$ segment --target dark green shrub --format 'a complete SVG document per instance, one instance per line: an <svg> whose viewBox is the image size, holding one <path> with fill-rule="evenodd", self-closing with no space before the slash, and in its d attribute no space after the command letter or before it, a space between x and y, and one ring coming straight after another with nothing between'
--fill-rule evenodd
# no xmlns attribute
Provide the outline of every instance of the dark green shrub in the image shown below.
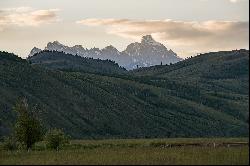
<svg viewBox="0 0 250 166"><path fill-rule="evenodd" d="M50 149L60 150L59 149L59 148L68 143L69 143L69 139L68 138L64 133L62 130L58 129L51 129L53 130L49 130L45 136L46 147Z"/></svg>
<svg viewBox="0 0 250 166"><path fill-rule="evenodd" d="M18 148L18 143L16 139L14 137L10 136L11 137L5 137L3 142L2 146L4 150L10 150L11 151L19 149Z"/></svg>

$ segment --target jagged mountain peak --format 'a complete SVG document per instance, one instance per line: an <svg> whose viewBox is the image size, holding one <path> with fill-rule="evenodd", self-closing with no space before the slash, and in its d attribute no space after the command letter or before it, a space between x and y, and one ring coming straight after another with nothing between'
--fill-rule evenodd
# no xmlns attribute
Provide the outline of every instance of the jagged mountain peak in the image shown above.
<svg viewBox="0 0 250 166"><path fill-rule="evenodd" d="M89 50L98 51L100 51L100 49L96 47L92 47L94 48L90 48Z"/></svg>
<svg viewBox="0 0 250 166"><path fill-rule="evenodd" d="M30 55L29 53L28 57L32 56L37 53L42 51L42 50L36 47L35 47L30 51Z"/></svg>
<svg viewBox="0 0 250 166"><path fill-rule="evenodd" d="M35 47L31 50L42 50L37 47Z"/></svg>
<svg viewBox="0 0 250 166"><path fill-rule="evenodd" d="M68 51L66 51L69 47L62 44L58 41L53 41L55 42L49 42L45 48L45 50L48 50L53 51L51 50L60 51L66 52ZM71 52L67 52L70 53L71 53Z"/></svg>
<svg viewBox="0 0 250 166"><path fill-rule="evenodd" d="M56 46L65 46L58 41L52 41L54 42L49 42L47 45L47 47Z"/></svg>
<svg viewBox="0 0 250 166"><path fill-rule="evenodd" d="M146 35L142 37L141 41L144 42L151 41L155 41L151 35Z"/></svg>
<svg viewBox="0 0 250 166"><path fill-rule="evenodd" d="M83 57L87 57L106 60L107 59L117 62L120 66L124 67L129 70L138 67L136 66L143 67L147 67L160 64L168 64L177 62L181 60L174 51L168 49L162 44L154 40L154 38L150 35L146 35L142 37L141 42L137 42L129 44L125 50L121 52L116 49L112 44L102 49L96 48L96 47L88 49L83 48L81 45L76 45L72 47L67 46L60 43L59 41L49 42L45 48L45 50L64 52L69 54L82 56ZM35 49L29 56L31 56L40 51Z"/></svg>
<svg viewBox="0 0 250 166"><path fill-rule="evenodd" d="M119 52L117 49L118 48L116 48L112 45L110 45L102 49L102 51L106 51Z"/></svg>
<svg viewBox="0 0 250 166"><path fill-rule="evenodd" d="M162 44L154 40L154 38L150 35L147 35L143 36L141 40L141 44L155 45L162 46Z"/></svg>
<svg viewBox="0 0 250 166"><path fill-rule="evenodd" d="M116 48L112 45L110 45L106 47L101 50L102 53L104 58L110 59L114 59L112 58L115 57L121 54L117 49L118 48Z"/></svg>
<svg viewBox="0 0 250 166"><path fill-rule="evenodd" d="M84 49L82 45L76 45L71 48L77 48Z"/></svg>
<svg viewBox="0 0 250 166"><path fill-rule="evenodd" d="M112 45L108 45L110 46L107 46L103 49L109 49L118 50Z"/></svg>
<svg viewBox="0 0 250 166"><path fill-rule="evenodd" d="M60 45L64 45L62 44L58 41L57 40L53 42L51 43L53 44Z"/></svg>

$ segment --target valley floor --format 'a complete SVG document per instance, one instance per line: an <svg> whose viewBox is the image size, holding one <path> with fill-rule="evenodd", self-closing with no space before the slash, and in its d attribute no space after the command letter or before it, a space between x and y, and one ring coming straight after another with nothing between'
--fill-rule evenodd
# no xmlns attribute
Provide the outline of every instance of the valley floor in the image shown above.
<svg viewBox="0 0 250 166"><path fill-rule="evenodd" d="M24 151L15 151L13 152L1 150L0 153L0 164L109 164L113 165L126 164L145 164L149 165L151 164L174 165L178 164L183 165L188 165L192 164L205 165L223 164L228 165L249 165L249 146L248 138L236 138L232 139L228 138L223 138L221 139L155 139L133 140L116 140L94 141L87 141L83 140L73 141L68 145L64 147L58 152L44 149L44 144L42 143L37 144L32 151L28 152Z"/></svg>

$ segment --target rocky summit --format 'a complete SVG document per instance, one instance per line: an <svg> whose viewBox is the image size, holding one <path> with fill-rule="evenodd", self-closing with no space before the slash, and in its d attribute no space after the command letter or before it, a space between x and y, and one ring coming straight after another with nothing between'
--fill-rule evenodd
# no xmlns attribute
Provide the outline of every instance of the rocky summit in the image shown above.
<svg viewBox="0 0 250 166"><path fill-rule="evenodd" d="M129 70L131 70L140 67L149 67L154 65L175 63L182 60L177 54L170 49L169 50L162 44L154 40L151 35L147 35L142 37L141 42L137 42L129 44L125 50L120 52L115 47L111 45L104 48L103 49L95 48L88 49L84 48L80 45L76 45L72 47L66 46L62 44L57 41L51 42L48 43L44 50L57 51L61 51L69 54L82 56L83 57L87 57L104 60L108 59L117 62L120 66L124 67ZM43 50L34 47L30 52L29 57Z"/></svg>

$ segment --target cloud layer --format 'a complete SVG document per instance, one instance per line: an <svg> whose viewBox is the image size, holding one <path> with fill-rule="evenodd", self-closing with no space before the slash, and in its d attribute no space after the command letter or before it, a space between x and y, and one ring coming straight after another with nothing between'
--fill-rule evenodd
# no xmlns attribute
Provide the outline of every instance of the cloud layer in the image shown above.
<svg viewBox="0 0 250 166"><path fill-rule="evenodd" d="M50 23L58 20L57 17L57 13L59 10L60 9L55 9L39 10L35 10L29 7L19 7L17 8L12 8L0 9L0 30L6 28L6 27L15 25L16 26L37 26L41 24L48 23Z"/></svg>
<svg viewBox="0 0 250 166"><path fill-rule="evenodd" d="M228 2L235 3L243 1L248 1L246 0L227 0L230 1ZM210 1L208 0L201 0L204 1Z"/></svg>
<svg viewBox="0 0 250 166"><path fill-rule="evenodd" d="M90 26L105 26L107 33L117 35L126 38L130 38L138 40L144 35L148 34L152 34L155 38L159 40L168 46L177 50L181 54L192 54L200 52L205 52L213 50L224 50L240 48L244 48L248 47L249 39L249 22L221 21L188 22L184 21L162 20L140 20L118 19L86 19L78 21L76 23Z"/></svg>
<svg viewBox="0 0 250 166"><path fill-rule="evenodd" d="M230 2L235 3L239 2L241 0L229 0Z"/></svg>

